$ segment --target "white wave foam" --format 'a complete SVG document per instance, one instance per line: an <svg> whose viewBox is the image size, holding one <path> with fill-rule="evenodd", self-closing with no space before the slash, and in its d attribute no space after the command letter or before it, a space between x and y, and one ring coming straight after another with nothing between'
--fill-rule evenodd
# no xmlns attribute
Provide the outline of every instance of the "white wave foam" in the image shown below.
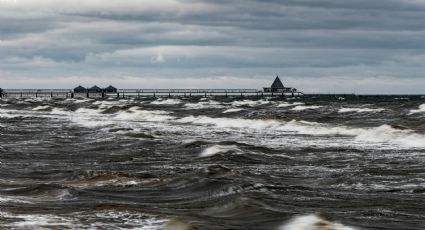
<svg viewBox="0 0 425 230"><path fill-rule="evenodd" d="M407 147L425 148L425 135L416 133L412 130L406 130L396 129L388 125L383 125L378 127L368 128L354 128L342 126L332 126L315 122L299 121L294 120L287 122L275 120L260 120L233 118L213 118L205 116L188 116L175 121L182 123L189 123L205 125L213 125L219 128L257 129L255 130L291 133L318 136L332 136L336 135L349 136L353 136L355 141L359 142L374 143L387 143Z"/></svg>
<svg viewBox="0 0 425 230"><path fill-rule="evenodd" d="M0 196L0 204L3 203L24 203L29 204L32 202L22 199L21 198L21 197L4 196Z"/></svg>
<svg viewBox="0 0 425 230"><path fill-rule="evenodd" d="M355 230L355 228L350 227L337 223L326 220L323 219L316 215L307 215L303 216L299 216L294 218L284 225L279 228L279 230L332 230Z"/></svg>
<svg viewBox="0 0 425 230"><path fill-rule="evenodd" d="M220 103L216 101L212 100L207 100L209 101L201 101L197 103L186 103L185 106L188 109L200 109L217 108L224 108L224 106Z"/></svg>
<svg viewBox="0 0 425 230"><path fill-rule="evenodd" d="M324 106L307 106L299 105L293 108L292 109L292 110L297 111L310 110L314 109L318 109Z"/></svg>
<svg viewBox="0 0 425 230"><path fill-rule="evenodd" d="M113 106L120 106L120 107L126 104L125 102L123 103L124 102L114 101L96 101L92 103L94 104L92 105L98 105L100 109L105 109L109 108Z"/></svg>
<svg viewBox="0 0 425 230"><path fill-rule="evenodd" d="M235 108L230 108L232 109L228 109L224 111L222 112L224 113L229 113L238 112L243 110L245 109Z"/></svg>
<svg viewBox="0 0 425 230"><path fill-rule="evenodd" d="M199 116L197 117L193 116L189 116L177 120L177 122L186 123L201 124L214 125L220 128L249 128L256 129L275 128L282 124L275 120L256 120L236 118L213 118L205 116Z"/></svg>
<svg viewBox="0 0 425 230"><path fill-rule="evenodd" d="M50 106L46 105L44 106L38 106L32 109L34 111L45 110L50 108Z"/></svg>
<svg viewBox="0 0 425 230"><path fill-rule="evenodd" d="M151 230L155 230L162 229L168 220L158 218L154 216L142 214L138 212L120 211L104 211L96 213L94 216L90 213L78 212L63 216L51 214L16 214L0 211L0 218L8 219L8 223L3 223L3 227L14 229L123 229L122 226L126 226L126 229ZM115 220L121 220L118 222Z"/></svg>
<svg viewBox="0 0 425 230"><path fill-rule="evenodd" d="M289 107L298 105L302 105L305 103L298 102L290 103L284 102L279 104L278 103L277 107Z"/></svg>
<svg viewBox="0 0 425 230"><path fill-rule="evenodd" d="M243 100L241 101L234 101L232 102L232 106L249 106L253 107L261 105L267 104L271 103L269 101L261 100L254 101L252 100Z"/></svg>
<svg viewBox="0 0 425 230"><path fill-rule="evenodd" d="M425 104L421 104L423 105L420 105L418 109L414 110L410 110L410 111L409 115L417 113L425 113Z"/></svg>
<svg viewBox="0 0 425 230"><path fill-rule="evenodd" d="M120 112L113 118L116 120L137 121L149 121L154 122L170 120L174 119L174 117L172 116L168 116L169 112L163 111L154 110L150 111L146 110L138 110L138 107L133 107L126 111Z"/></svg>
<svg viewBox="0 0 425 230"><path fill-rule="evenodd" d="M207 148L202 151L199 155L199 157L210 157L219 154L223 153L232 152L240 154L243 152L235 145L214 145L212 146Z"/></svg>
<svg viewBox="0 0 425 230"><path fill-rule="evenodd" d="M158 100L151 102L151 104L158 105L172 105L181 104L182 102L181 100L177 99L168 99L164 100L162 99L158 99Z"/></svg>
<svg viewBox="0 0 425 230"><path fill-rule="evenodd" d="M355 112L359 113L374 112L381 112L385 110L386 109L381 108L377 109L363 108L342 108L338 110L338 113L346 113Z"/></svg>
<svg viewBox="0 0 425 230"><path fill-rule="evenodd" d="M92 115L96 115L100 114L101 111L100 110L85 108L81 108L77 109L74 113L81 114Z"/></svg>
<svg viewBox="0 0 425 230"><path fill-rule="evenodd" d="M53 108L51 112L50 113L50 114L55 115L68 115L72 112L68 111L67 111L63 109L57 108Z"/></svg>

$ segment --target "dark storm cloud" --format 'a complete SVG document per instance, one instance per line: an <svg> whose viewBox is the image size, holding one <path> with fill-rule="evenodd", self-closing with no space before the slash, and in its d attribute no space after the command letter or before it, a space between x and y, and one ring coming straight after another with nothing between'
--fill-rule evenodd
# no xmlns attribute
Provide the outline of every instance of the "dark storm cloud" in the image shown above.
<svg viewBox="0 0 425 230"><path fill-rule="evenodd" d="M76 1L32 0L10 1L0 1L0 68L0 77L36 75L47 77L83 75L116 76L123 74L138 76L148 73L152 76L170 76L167 70L177 76L195 75L212 77L230 74L237 77L274 75L278 70L293 76L318 77L340 76L347 79L390 76L394 78L422 78L422 63L425 59L425 44L423 40L425 33L425 2L418 0L377 0L373 1L309 0L229 0L165 0L159 1L113 0L101 2L97 0Z"/></svg>

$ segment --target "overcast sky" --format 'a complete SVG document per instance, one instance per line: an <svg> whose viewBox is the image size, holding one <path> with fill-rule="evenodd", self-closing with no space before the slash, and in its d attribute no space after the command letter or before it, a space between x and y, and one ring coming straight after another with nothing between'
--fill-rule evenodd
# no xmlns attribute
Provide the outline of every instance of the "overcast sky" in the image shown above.
<svg viewBox="0 0 425 230"><path fill-rule="evenodd" d="M305 92L378 93L425 93L425 0L105 0L0 0L0 88L72 88L78 84L106 86L112 84L120 88L260 88L271 83L275 75L279 75L286 85L295 87Z"/></svg>

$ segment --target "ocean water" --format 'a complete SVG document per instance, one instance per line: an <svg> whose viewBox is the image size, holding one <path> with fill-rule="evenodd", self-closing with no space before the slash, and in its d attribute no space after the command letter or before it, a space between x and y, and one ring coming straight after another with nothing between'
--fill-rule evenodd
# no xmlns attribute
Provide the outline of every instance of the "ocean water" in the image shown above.
<svg viewBox="0 0 425 230"><path fill-rule="evenodd" d="M299 98L193 98L61 99L1 99L0 104L0 229L110 229L173 230L253 229L297 230L410 229L425 229L425 98L387 97L344 98Z"/></svg>

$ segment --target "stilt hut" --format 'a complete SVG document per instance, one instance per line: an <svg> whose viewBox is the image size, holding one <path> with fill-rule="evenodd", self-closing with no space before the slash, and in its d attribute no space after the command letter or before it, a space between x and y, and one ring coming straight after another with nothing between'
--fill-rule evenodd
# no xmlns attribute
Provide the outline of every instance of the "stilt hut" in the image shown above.
<svg viewBox="0 0 425 230"><path fill-rule="evenodd" d="M284 92L285 90L285 88L283 84L278 76L277 75L274 81L271 86L272 87L264 87L264 92Z"/></svg>
<svg viewBox="0 0 425 230"><path fill-rule="evenodd" d="M95 85L96 86L94 86L90 88L89 88L88 92L91 93L102 93L103 91L101 88Z"/></svg>
<svg viewBox="0 0 425 230"><path fill-rule="evenodd" d="M117 93L118 89L117 91L117 88L116 88L111 85L107 87L104 89L105 94L106 93Z"/></svg>
<svg viewBox="0 0 425 230"><path fill-rule="evenodd" d="M76 93L87 93L87 89L86 88L81 86L80 84L78 87L74 88L73 92Z"/></svg>

